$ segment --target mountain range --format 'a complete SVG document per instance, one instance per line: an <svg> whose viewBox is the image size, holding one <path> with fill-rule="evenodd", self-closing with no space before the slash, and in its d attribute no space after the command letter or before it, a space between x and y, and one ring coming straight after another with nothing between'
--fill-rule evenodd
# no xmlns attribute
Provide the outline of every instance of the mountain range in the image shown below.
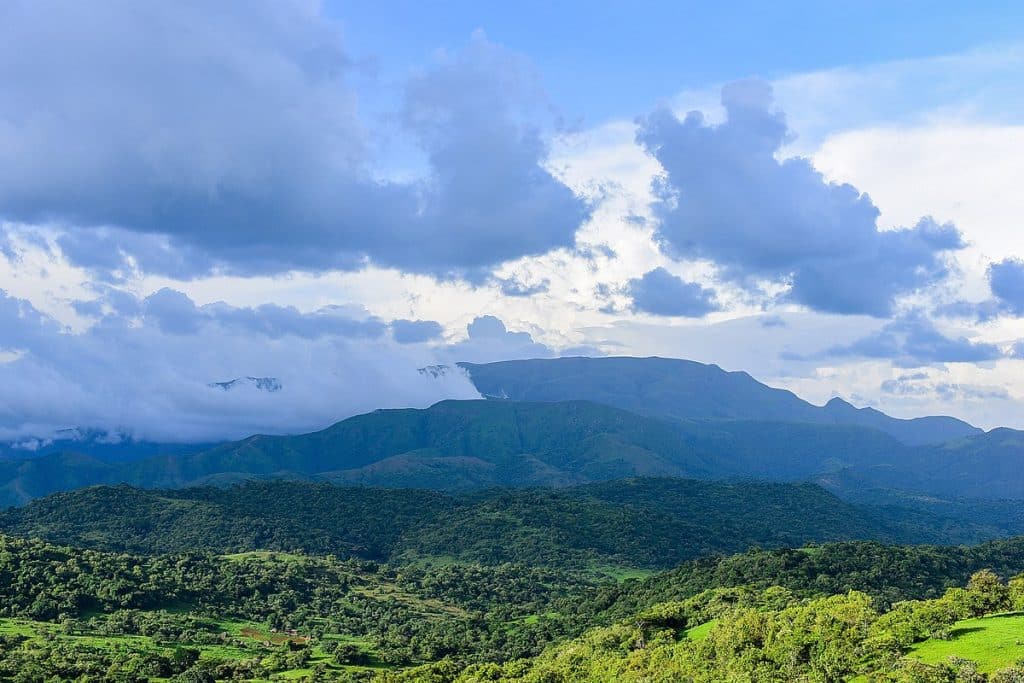
<svg viewBox="0 0 1024 683"><path fill-rule="evenodd" d="M769 387L744 372L728 372L717 366L680 359L620 357L597 358L574 357L568 358L505 361L486 364L458 363L469 374L477 389L487 398L521 401L550 401L587 400L613 406L643 415L684 419L725 419L858 426L884 432L909 445L934 444L981 434L983 430L953 417L894 418L872 408L857 408L839 398L834 398L822 407L815 406L787 390Z"/></svg>
<svg viewBox="0 0 1024 683"><path fill-rule="evenodd" d="M282 436L258 435L192 452L173 452L132 459L112 458L71 448L30 458L0 459L0 503L16 504L57 491L97 484L125 483L145 487L174 487L230 483L255 478L311 479L353 485L428 488L453 490L500 486L565 486L636 476L664 476L703 479L814 481L845 497L862 499L900 492L901 499L972 497L985 499L1024 498L1024 433L1004 428L986 432L954 418L936 417L902 420L835 400L819 408L787 391L771 388L747 375L689 361L654 358L565 358L461 365L487 400L442 402L425 409L380 410L349 418L316 433Z"/></svg>

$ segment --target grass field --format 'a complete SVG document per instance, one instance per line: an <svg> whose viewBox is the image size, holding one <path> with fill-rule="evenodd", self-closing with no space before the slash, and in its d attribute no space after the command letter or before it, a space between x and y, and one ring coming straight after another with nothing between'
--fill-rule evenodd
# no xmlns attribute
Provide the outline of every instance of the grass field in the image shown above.
<svg viewBox="0 0 1024 683"><path fill-rule="evenodd" d="M160 643L147 636L123 635L108 635L88 632L72 634L63 633L54 624L23 619L0 618L0 635L17 636L29 639L29 644L45 639L62 641L71 646L106 650L115 649L127 652L159 651L170 652L174 646ZM199 650L201 659L232 660L245 660L279 651L284 642L305 643L308 638L267 631L262 626L244 621L227 619L210 622L216 629L232 636L230 644L183 644ZM368 656L365 665L339 665L317 644L312 647L309 660L305 668L279 671L275 674L284 679L302 678L309 675L316 664L322 664L330 670L357 670L381 668L369 639L340 635L325 635L324 639L356 645Z"/></svg>
<svg viewBox="0 0 1024 683"><path fill-rule="evenodd" d="M686 630L685 633L686 638L693 641L699 641L704 639L716 624L716 620L712 620Z"/></svg>
<svg viewBox="0 0 1024 683"><path fill-rule="evenodd" d="M975 661L983 673L990 673L1012 665L1024 658L1024 614L1016 613L965 620L955 623L949 640L930 639L912 647L909 656L926 663L940 663L954 656Z"/></svg>

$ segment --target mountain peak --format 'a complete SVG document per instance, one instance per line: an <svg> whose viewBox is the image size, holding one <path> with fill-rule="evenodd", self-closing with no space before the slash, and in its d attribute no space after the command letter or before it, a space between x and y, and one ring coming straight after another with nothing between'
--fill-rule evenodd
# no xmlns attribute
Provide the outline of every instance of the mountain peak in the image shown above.
<svg viewBox="0 0 1024 683"><path fill-rule="evenodd" d="M860 410L855 406L838 396L834 396L825 404L824 408L831 411L840 410Z"/></svg>

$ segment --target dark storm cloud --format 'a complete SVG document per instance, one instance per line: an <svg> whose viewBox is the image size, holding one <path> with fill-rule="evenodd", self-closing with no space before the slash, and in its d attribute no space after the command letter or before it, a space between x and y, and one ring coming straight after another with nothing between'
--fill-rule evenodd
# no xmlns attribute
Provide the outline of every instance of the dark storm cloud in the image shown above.
<svg viewBox="0 0 1024 683"><path fill-rule="evenodd" d="M660 316L672 316L701 317L720 308L715 299L715 291L702 287L699 283L688 282L659 267L644 274L641 278L630 280L627 286L627 293L632 297L634 309Z"/></svg>
<svg viewBox="0 0 1024 683"><path fill-rule="evenodd" d="M463 53L440 61L410 80L399 120L427 158L427 176L403 183L374 177L378 162L350 83L352 64L337 28L322 16L316 4L299 2L205 3L73 2L42 0L0 7L0 213L0 218L56 224L67 230L59 245L69 259L115 279L132 268L182 278L219 270L243 274L361 267L367 260L408 271L480 277L494 263L573 244L574 233L589 209L543 167L549 153L528 111L540 94L530 84L529 68L506 51L477 37Z"/></svg>
<svg viewBox="0 0 1024 683"><path fill-rule="evenodd" d="M682 120L664 108L642 120L637 141L660 162L666 173L655 188L659 198L655 208L660 221L656 235L664 251L675 258L708 258L720 266L723 276L745 285L764 278L790 284L788 299L816 310L846 314L891 315L895 298L941 280L947 273L945 253L965 246L958 231L951 225L939 225L927 217L911 228L880 232L877 224L878 210L868 197L851 185L830 183L804 158L777 159L781 147L791 137L782 114L773 110L771 86L758 80L728 84L721 93L728 120L718 125L708 125L700 112L691 112Z"/></svg>

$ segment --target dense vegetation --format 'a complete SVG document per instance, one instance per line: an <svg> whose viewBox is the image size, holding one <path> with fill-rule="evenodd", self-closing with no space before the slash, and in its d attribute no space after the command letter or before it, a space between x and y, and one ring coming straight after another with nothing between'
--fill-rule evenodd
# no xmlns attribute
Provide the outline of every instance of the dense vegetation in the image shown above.
<svg viewBox="0 0 1024 683"><path fill-rule="evenodd" d="M1006 661L988 658L977 666L935 660L933 640L959 636L963 620L1024 607L1024 579L1005 585L987 567L1012 578L1024 568L1024 539L986 544L975 548L891 547L868 543L829 544L801 550L756 551L729 558L697 561L650 579L596 585L578 573L511 565L492 567L452 563L388 566L366 561L265 552L223 556L195 552L145 556L83 550L0 536L0 678L20 681L86 679L200 681L304 676L313 680L450 681L842 681L860 675L879 681L983 681ZM984 645L968 642L969 651L984 653ZM990 680L1014 681L1004 671Z"/></svg>
<svg viewBox="0 0 1024 683"><path fill-rule="evenodd" d="M782 587L758 591L746 588L710 590L687 600L658 604L610 627L595 629L576 640L551 648L538 658L503 664L475 664L461 670L447 663L384 677L389 681L564 683L575 681L695 682L746 681L764 683L863 681L977 683L1013 683L1024 678L1024 663L1011 663L988 676L977 663L961 657L929 664L922 661L920 643L934 639L949 639L965 619L1024 609L1024 575L1004 584L997 575L987 570L973 574L965 588L952 588L934 600L900 602L887 612L878 612L869 596L855 592L801 600ZM1024 653L1017 639L1016 651Z"/></svg>
<svg viewBox="0 0 1024 683"><path fill-rule="evenodd" d="M592 585L576 576L553 570L510 565L488 568L452 564L387 567L370 562L274 553L251 553L223 556L199 553L144 556L71 549L36 541L0 536L0 639L4 629L31 633L7 641L0 650L8 653L5 664L0 664L0 678L32 670L63 678L95 674L96 668L117 665L119 672L160 676L183 671L163 661L185 647L218 661L227 645L232 659L266 659L284 646L323 658L327 641L353 644L337 664L357 663L396 666L445 658L500 660L537 653L550 640L575 632L567 618L526 619L550 612L556 601L584 596ZM259 671L266 673L304 663L293 658L288 665L263 663ZM119 637L117 649L93 642L108 637ZM42 639L43 633L64 635L62 640ZM34 665L11 664L21 656Z"/></svg>
<svg viewBox="0 0 1024 683"><path fill-rule="evenodd" d="M883 609L903 600L936 598L949 588L964 584L973 573L988 568L1003 576L1012 576L1024 571L1024 536L970 546L899 546L863 541L833 543L796 549L755 550L727 557L698 559L640 581L601 587L590 603L606 616L622 617L660 602L680 600L712 588L747 586L762 588L781 586L803 597L840 594L855 590L870 595L878 607Z"/></svg>
<svg viewBox="0 0 1024 683"><path fill-rule="evenodd" d="M261 550L298 551L397 563L438 555L487 564L511 562L575 569L606 565L635 568L667 568L696 557L743 551L750 547L800 546L810 542L863 539L902 543L975 541L1000 534L999 529L902 509L855 507L811 484L733 483L670 479L634 479L558 489L494 490L456 494L419 490L352 488L304 482L261 481L228 487L153 491L124 486L92 488L49 496L0 514L0 531L80 547L146 553L164 553L200 549L221 553Z"/></svg>

